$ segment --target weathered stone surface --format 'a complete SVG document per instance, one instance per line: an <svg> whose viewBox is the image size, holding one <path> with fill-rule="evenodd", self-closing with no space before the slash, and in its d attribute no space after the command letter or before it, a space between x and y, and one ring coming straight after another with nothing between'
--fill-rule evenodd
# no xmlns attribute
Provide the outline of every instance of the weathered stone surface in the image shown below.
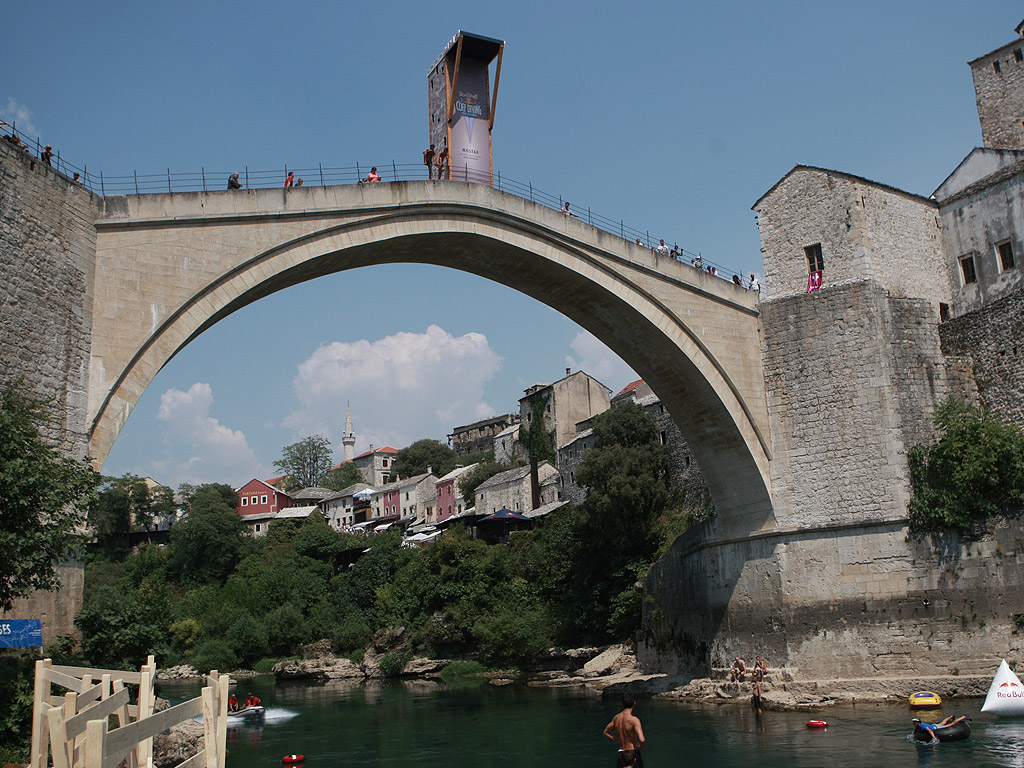
<svg viewBox="0 0 1024 768"><path fill-rule="evenodd" d="M302 655L304 659L328 657L333 657L334 653L333 644L329 639L321 639L319 641L305 645L302 649Z"/></svg>
<svg viewBox="0 0 1024 768"><path fill-rule="evenodd" d="M981 308L954 318L940 325L938 329L943 351L947 354L963 356L971 361L977 382L979 397L984 404L1018 425L1024 427L1024 286Z"/></svg>
<svg viewBox="0 0 1024 768"><path fill-rule="evenodd" d="M154 767L159 768L170 768L193 756L203 749L205 744L203 724L193 720L187 720L172 727L168 733L161 733L154 738L153 755Z"/></svg>
<svg viewBox="0 0 1024 768"><path fill-rule="evenodd" d="M190 664L185 664L166 668L158 668L157 675L157 680L193 679L200 677L200 673Z"/></svg>
<svg viewBox="0 0 1024 768"><path fill-rule="evenodd" d="M408 662L403 669L402 676L435 676L440 674L444 667L451 663L451 659L432 659L424 657L416 657Z"/></svg>
<svg viewBox="0 0 1024 768"><path fill-rule="evenodd" d="M605 676L623 672L636 672L636 660L635 655L627 646L619 644L611 646L585 664L580 671L581 676L590 677Z"/></svg>
<svg viewBox="0 0 1024 768"><path fill-rule="evenodd" d="M322 656L316 658L296 660L287 660L277 663L273 668L273 673L277 679L302 679L321 680L355 678L361 678L365 676L364 670L347 658L339 658L332 656Z"/></svg>
<svg viewBox="0 0 1024 768"><path fill-rule="evenodd" d="M373 648L377 653L384 654L396 651L409 649L409 639L404 627L396 627L392 626L382 628L373 634L372 643Z"/></svg>

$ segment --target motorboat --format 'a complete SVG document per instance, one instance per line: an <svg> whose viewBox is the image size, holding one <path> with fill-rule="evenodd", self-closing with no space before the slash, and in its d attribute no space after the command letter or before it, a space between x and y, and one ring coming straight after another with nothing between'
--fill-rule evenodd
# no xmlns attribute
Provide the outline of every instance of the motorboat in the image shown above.
<svg viewBox="0 0 1024 768"><path fill-rule="evenodd" d="M238 722L244 720L260 720L264 718L266 714L266 709L261 705L247 707L227 713L228 722Z"/></svg>

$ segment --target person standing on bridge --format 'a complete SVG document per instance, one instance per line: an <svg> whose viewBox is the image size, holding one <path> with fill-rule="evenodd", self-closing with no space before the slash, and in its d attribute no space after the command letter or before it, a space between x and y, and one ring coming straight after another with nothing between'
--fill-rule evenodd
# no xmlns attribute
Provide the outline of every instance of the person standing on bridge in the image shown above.
<svg viewBox="0 0 1024 768"><path fill-rule="evenodd" d="M448 170L449 151L447 145L437 155L435 159L435 164L437 168L438 176L438 180L445 178Z"/></svg>
<svg viewBox="0 0 1024 768"><path fill-rule="evenodd" d="M669 255L670 250L662 238L659 245L656 249L657 254L662 255Z"/></svg>
<svg viewBox="0 0 1024 768"><path fill-rule="evenodd" d="M381 182L381 176L377 172L377 167L372 167L370 172L367 177L362 180L364 183Z"/></svg>
<svg viewBox="0 0 1024 768"><path fill-rule="evenodd" d="M242 185L240 181L238 172L234 172L229 178L227 184L227 189L232 190L241 189Z"/></svg>
<svg viewBox="0 0 1024 768"><path fill-rule="evenodd" d="M428 172L428 180L433 179L434 161L436 153L434 144L430 144L428 148L423 151L423 161L427 168ZM438 169L438 176L440 179L440 169Z"/></svg>
<svg viewBox="0 0 1024 768"><path fill-rule="evenodd" d="M756 292L760 292L760 285L754 273L751 273L750 278L749 289Z"/></svg>
<svg viewBox="0 0 1024 768"><path fill-rule="evenodd" d="M284 188L289 188L293 186L294 182L294 171L289 171L286 178L284 182Z"/></svg>

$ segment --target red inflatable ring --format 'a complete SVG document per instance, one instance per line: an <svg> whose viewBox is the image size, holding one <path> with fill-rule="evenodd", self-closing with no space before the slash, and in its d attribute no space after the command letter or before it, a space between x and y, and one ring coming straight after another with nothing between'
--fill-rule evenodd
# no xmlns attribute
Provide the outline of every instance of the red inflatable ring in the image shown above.
<svg viewBox="0 0 1024 768"><path fill-rule="evenodd" d="M286 755L282 758L282 762L286 764L299 764L304 762L304 755L299 755L293 754L291 755Z"/></svg>
<svg viewBox="0 0 1024 768"><path fill-rule="evenodd" d="M813 729L820 729L827 728L828 724L827 721L821 720L811 720L806 723L806 727Z"/></svg>

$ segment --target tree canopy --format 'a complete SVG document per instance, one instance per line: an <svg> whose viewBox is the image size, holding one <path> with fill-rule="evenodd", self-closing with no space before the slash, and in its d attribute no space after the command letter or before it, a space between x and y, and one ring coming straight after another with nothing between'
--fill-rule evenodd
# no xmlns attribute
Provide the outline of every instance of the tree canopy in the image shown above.
<svg viewBox="0 0 1024 768"><path fill-rule="evenodd" d="M400 450L395 459L391 472L392 479L400 478L406 478L426 473L429 468L435 476L440 477L446 474L456 467L457 459L455 452L449 447L436 440L430 439L421 439Z"/></svg>
<svg viewBox="0 0 1024 768"><path fill-rule="evenodd" d="M129 546L128 534L132 530L147 530L156 518L172 513L175 509L173 491L165 486L151 490L145 479L129 474L119 477L105 477L98 493L89 506L88 519L98 539L110 553L123 553Z"/></svg>
<svg viewBox="0 0 1024 768"><path fill-rule="evenodd" d="M336 468L329 471L320 481L320 486L335 491L340 491L358 483L363 482L363 477L358 467L353 462L345 462Z"/></svg>
<svg viewBox="0 0 1024 768"><path fill-rule="evenodd" d="M60 585L53 565L67 559L75 553L77 543L73 533L81 522L88 502L101 478L89 465L88 461L69 458L41 442L40 427L48 419L47 404L24 397L13 385L5 385L0 394L0 553L0 609L10 609L14 600L37 589L52 590Z"/></svg>
<svg viewBox="0 0 1024 768"><path fill-rule="evenodd" d="M173 548L172 569L183 582L199 584L224 580L242 557L244 525L236 512L236 494L229 486L221 484L205 484L197 487L190 501L184 518L172 527L170 537Z"/></svg>
<svg viewBox="0 0 1024 768"><path fill-rule="evenodd" d="M296 481L301 488L317 486L330 470L333 462L331 445L327 438L319 435L307 437L282 449L282 458L274 462L274 465Z"/></svg>

